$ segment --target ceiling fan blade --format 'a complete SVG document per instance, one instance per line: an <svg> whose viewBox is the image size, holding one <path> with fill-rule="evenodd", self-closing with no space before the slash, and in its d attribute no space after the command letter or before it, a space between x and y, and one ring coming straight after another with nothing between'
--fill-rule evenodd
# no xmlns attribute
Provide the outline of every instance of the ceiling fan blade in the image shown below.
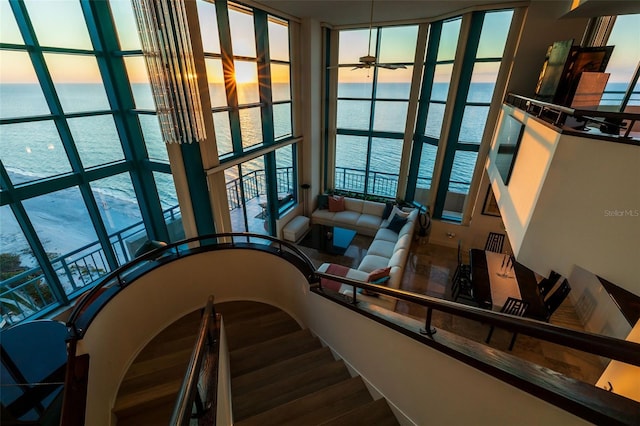
<svg viewBox="0 0 640 426"><path fill-rule="evenodd" d="M393 70L398 69L406 69L406 67L405 65L387 64L377 64L375 65L381 68L389 69Z"/></svg>

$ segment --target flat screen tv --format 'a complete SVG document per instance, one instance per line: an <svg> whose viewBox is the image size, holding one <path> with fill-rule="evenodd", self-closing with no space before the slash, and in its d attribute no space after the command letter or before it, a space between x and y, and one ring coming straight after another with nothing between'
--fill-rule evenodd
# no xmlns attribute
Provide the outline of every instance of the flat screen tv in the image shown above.
<svg viewBox="0 0 640 426"><path fill-rule="evenodd" d="M496 152L495 163L504 184L507 185L511 175L522 137L524 129L524 124L510 115L504 115L496 142Z"/></svg>

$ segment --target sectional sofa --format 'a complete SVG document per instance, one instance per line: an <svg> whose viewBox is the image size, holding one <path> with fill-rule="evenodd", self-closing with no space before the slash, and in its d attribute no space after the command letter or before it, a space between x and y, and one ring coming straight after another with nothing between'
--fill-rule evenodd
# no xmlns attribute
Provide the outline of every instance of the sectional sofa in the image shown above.
<svg viewBox="0 0 640 426"><path fill-rule="evenodd" d="M344 276L355 280L367 282L371 272L390 267L389 280L383 284L391 288L399 289L407 261L418 215L418 209L401 209L396 206L389 207L384 203L354 199L344 197L344 211L334 211L318 208L312 214L311 223L348 228L362 234L375 237L357 269L349 269ZM391 310L395 309L397 299L384 295L371 295L359 294L357 298L383 307ZM340 293L349 296L353 296L353 287L343 284L339 289ZM326 263L319 267L319 272L326 272L332 264ZM388 218L383 218L383 214L388 213ZM406 217L406 222L399 226Z"/></svg>

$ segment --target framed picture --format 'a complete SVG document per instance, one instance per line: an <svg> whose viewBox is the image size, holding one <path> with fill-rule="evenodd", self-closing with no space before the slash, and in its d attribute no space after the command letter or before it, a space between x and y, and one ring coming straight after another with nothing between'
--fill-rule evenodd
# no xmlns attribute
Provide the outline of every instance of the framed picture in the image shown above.
<svg viewBox="0 0 640 426"><path fill-rule="evenodd" d="M483 206L482 214L484 215L500 217L500 212L494 195L491 186L489 186L485 199Z"/></svg>

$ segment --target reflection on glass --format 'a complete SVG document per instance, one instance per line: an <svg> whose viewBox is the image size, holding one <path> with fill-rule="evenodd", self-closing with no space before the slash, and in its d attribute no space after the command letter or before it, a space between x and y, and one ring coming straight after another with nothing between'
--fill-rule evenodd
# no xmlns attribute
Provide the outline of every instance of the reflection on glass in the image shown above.
<svg viewBox="0 0 640 426"><path fill-rule="evenodd" d="M289 36L288 23L285 21L269 15L268 20L269 50L270 59L288 62L289 60Z"/></svg>
<svg viewBox="0 0 640 426"><path fill-rule="evenodd" d="M336 156L335 179L335 189L338 189L363 193L365 189L365 177L367 150L367 138L358 136L336 135Z"/></svg>
<svg viewBox="0 0 640 426"><path fill-rule="evenodd" d="M295 192L293 152L293 145L290 145L280 148L275 151L276 163L276 179L279 204L279 210L292 200L294 200Z"/></svg>
<svg viewBox="0 0 640 426"><path fill-rule="evenodd" d="M60 102L65 113L100 110L110 110L109 105L96 60L93 56L45 53L44 56L56 89Z"/></svg>
<svg viewBox="0 0 640 426"><path fill-rule="evenodd" d="M275 140L289 136L292 136L291 104L292 103L284 103L282 104L277 104L273 105L274 134Z"/></svg>
<svg viewBox="0 0 640 426"><path fill-rule="evenodd" d="M164 215L165 222L169 233L169 242L175 242L184 239L185 235L183 226L174 183L172 175L168 173L154 172L153 174Z"/></svg>
<svg viewBox="0 0 640 426"><path fill-rule="evenodd" d="M387 27L381 29L381 40L379 58L379 63L414 63L415 51L417 41L418 25L412 25L410 26Z"/></svg>
<svg viewBox="0 0 640 426"><path fill-rule="evenodd" d="M36 121L23 123L7 124L0 126L0 157L14 185L49 177L63 173L71 172L71 166L55 125L53 121Z"/></svg>
<svg viewBox="0 0 640 426"><path fill-rule="evenodd" d="M28 10L28 14L35 31L40 46L54 47L73 48L91 50L92 46L80 3L71 1L57 0L49 1L25 0L24 2ZM57 16L64 16L64 19L51 19Z"/></svg>
<svg viewBox="0 0 640 426"><path fill-rule="evenodd" d="M255 103L260 103L260 97L258 88L258 84L257 64L254 62L242 61L234 60L235 75L238 98L238 104L241 105Z"/></svg>
<svg viewBox="0 0 640 426"><path fill-rule="evenodd" d="M290 69L289 65L281 64L271 63L272 97L272 102L291 100L290 81Z"/></svg>
<svg viewBox="0 0 640 426"><path fill-rule="evenodd" d="M0 3L0 43L19 44L24 44L23 40L9 3L7 0L2 0Z"/></svg>
<svg viewBox="0 0 640 426"><path fill-rule="evenodd" d="M343 98L355 98L372 99L373 73L368 70L364 69L338 68L338 97Z"/></svg>
<svg viewBox="0 0 640 426"><path fill-rule="evenodd" d="M222 62L220 59L212 59L206 58L205 62L207 73L207 79L209 87L210 99L212 108L221 107L227 107L227 99L225 89Z"/></svg>
<svg viewBox="0 0 640 426"><path fill-rule="evenodd" d="M229 118L229 113L226 111L213 113L214 126L218 155L221 156L234 152L233 151Z"/></svg>
<svg viewBox="0 0 640 426"><path fill-rule="evenodd" d="M242 138L242 145L244 149L250 148L263 142L261 118L260 108L258 107L242 109L239 112L240 123Z"/></svg>
<svg viewBox="0 0 640 426"><path fill-rule="evenodd" d="M357 129L361 129L365 130L369 128L369 122L371 110L371 101L337 100L337 128Z"/></svg>
<svg viewBox="0 0 640 426"><path fill-rule="evenodd" d="M503 54L513 14L513 10L502 10L504 11L490 12L485 14L484 20L478 47L477 58L501 58Z"/></svg>
<svg viewBox="0 0 640 426"><path fill-rule="evenodd" d="M19 225L9 206L0 206L0 223L2 223L2 233L0 233L0 255L2 263L2 274L0 280L0 309L3 317L10 325L18 322L36 313L55 302L53 293L43 274Z"/></svg>
<svg viewBox="0 0 640 426"><path fill-rule="evenodd" d="M112 115L103 115L97 116L74 118L67 120L76 147L81 159L84 168L87 168L107 163L124 159L124 155L121 144Z"/></svg>
<svg viewBox="0 0 640 426"><path fill-rule="evenodd" d="M425 130L425 135L435 138L439 138L441 132L445 108L445 104L435 103L430 103L429 108Z"/></svg>
<svg viewBox="0 0 640 426"><path fill-rule="evenodd" d="M121 50L137 50L141 49L141 45L138 32L135 14L130 0L109 0L111 12L113 16L114 23L117 31L119 42Z"/></svg>
<svg viewBox="0 0 640 426"><path fill-rule="evenodd" d="M466 105L464 112L463 119L461 124L459 142L477 143L481 142L489 110L489 106L472 106Z"/></svg>
<svg viewBox="0 0 640 426"><path fill-rule="evenodd" d="M418 189L430 189L434 170L435 161L437 153L437 146L425 143L422 146L418 176L416 187ZM416 191L416 200L418 200L418 191ZM423 204L427 204L426 199L424 200Z"/></svg>
<svg viewBox="0 0 640 426"><path fill-rule="evenodd" d="M138 117L143 135L144 140L148 155L150 159L165 162L169 161L166 145L163 140L158 119L156 115L139 114Z"/></svg>
<svg viewBox="0 0 640 426"><path fill-rule="evenodd" d="M467 102L477 102L490 103L493 93L500 65L500 62L480 62L474 64L470 88L467 98Z"/></svg>
<svg viewBox="0 0 640 426"><path fill-rule="evenodd" d="M453 67L453 64L440 64L435 67L434 81L432 87L431 96L431 100L446 101L447 99L449 88Z"/></svg>
<svg viewBox="0 0 640 426"><path fill-rule="evenodd" d="M49 114L50 112L43 93L38 81L28 53L24 52L0 50L0 91L0 118L14 118Z"/></svg>
<svg viewBox="0 0 640 426"><path fill-rule="evenodd" d="M376 138L372 139L368 182L367 189L367 193L387 197L391 197L395 198L397 189L403 143L402 139Z"/></svg>
<svg viewBox="0 0 640 426"><path fill-rule="evenodd" d="M254 22L252 13L236 5L229 4L229 21L231 36L233 55L256 58L254 26Z"/></svg>
<svg viewBox="0 0 640 426"><path fill-rule="evenodd" d="M338 64L359 64L359 58L365 55L369 51L371 55L375 55L376 49L377 29L373 28L371 32L371 38L370 49L368 51L369 39L369 29L345 30L339 31L339 53Z"/></svg>
<svg viewBox="0 0 640 426"><path fill-rule="evenodd" d="M144 58L143 56L129 56L124 58L125 65L129 79L136 109L147 110L156 110L149 78Z"/></svg>
<svg viewBox="0 0 640 426"><path fill-rule="evenodd" d="M215 5L216 4L200 0L196 2L197 6L203 49L205 53L221 53L220 45Z"/></svg>
<svg viewBox="0 0 640 426"><path fill-rule="evenodd" d="M374 117L373 130L378 131L384 131L404 133L407 119L408 102L404 101L375 101L375 113Z"/></svg>
<svg viewBox="0 0 640 426"><path fill-rule="evenodd" d="M461 23L461 18L457 18L457 19L443 23L437 57L437 61L454 60L456 52Z"/></svg>

